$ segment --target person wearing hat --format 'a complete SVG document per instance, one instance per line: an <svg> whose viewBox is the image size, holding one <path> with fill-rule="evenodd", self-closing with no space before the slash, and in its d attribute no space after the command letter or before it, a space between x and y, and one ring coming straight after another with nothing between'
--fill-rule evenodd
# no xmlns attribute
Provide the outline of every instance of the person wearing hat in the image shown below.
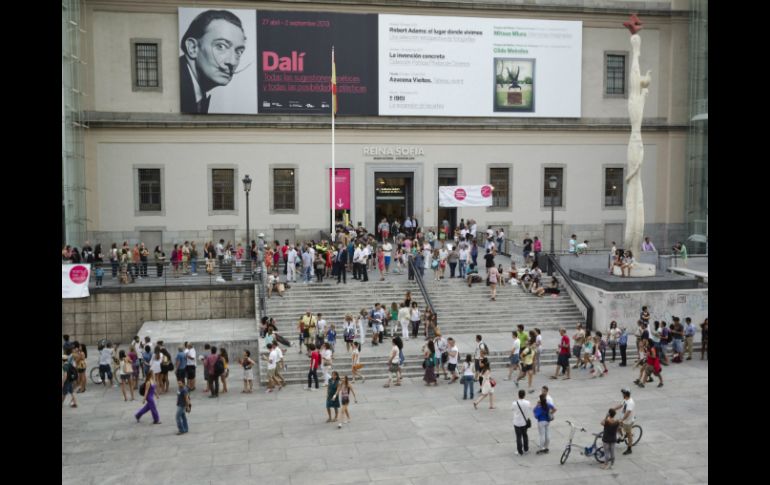
<svg viewBox="0 0 770 485"><path fill-rule="evenodd" d="M632 453L633 437L633 432L632 427L635 421L635 404L631 396L631 391L627 388L622 388L621 392L623 396L623 402L612 408L616 411L622 409L622 415L620 419L620 424L627 438L627 448L623 455L627 455Z"/></svg>

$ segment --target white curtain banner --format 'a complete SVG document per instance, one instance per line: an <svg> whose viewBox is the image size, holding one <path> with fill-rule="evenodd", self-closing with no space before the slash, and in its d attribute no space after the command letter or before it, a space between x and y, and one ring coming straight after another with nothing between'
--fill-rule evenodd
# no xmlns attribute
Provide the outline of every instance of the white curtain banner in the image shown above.
<svg viewBox="0 0 770 485"><path fill-rule="evenodd" d="M90 296L88 286L90 275L90 264L62 264L62 298L82 298Z"/></svg>
<svg viewBox="0 0 770 485"><path fill-rule="evenodd" d="M467 185L463 186L439 186L439 203L440 207L489 207L493 205L493 187L490 185Z"/></svg>

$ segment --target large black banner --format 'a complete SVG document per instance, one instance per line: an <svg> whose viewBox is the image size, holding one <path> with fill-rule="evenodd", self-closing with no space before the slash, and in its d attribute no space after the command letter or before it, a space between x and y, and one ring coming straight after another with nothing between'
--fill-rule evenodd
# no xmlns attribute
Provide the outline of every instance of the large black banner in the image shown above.
<svg viewBox="0 0 770 485"><path fill-rule="evenodd" d="M331 48L335 48L338 101L338 115L378 115L378 16L374 14L350 14L315 12L257 11L258 83L258 112L264 113L331 114Z"/></svg>

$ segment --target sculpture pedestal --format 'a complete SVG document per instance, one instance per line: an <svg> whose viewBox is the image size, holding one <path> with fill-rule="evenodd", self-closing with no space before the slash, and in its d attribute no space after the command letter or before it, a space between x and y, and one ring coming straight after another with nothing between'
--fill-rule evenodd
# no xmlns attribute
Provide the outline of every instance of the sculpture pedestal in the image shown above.
<svg viewBox="0 0 770 485"><path fill-rule="evenodd" d="M508 93L507 94L507 100L508 104L513 105L519 105L523 104L523 97L521 92L510 92Z"/></svg>
<svg viewBox="0 0 770 485"><path fill-rule="evenodd" d="M639 277L652 277L656 275L656 268L654 264L642 263L636 262L630 271L630 277L638 278ZM621 268L617 266L613 266L613 275L618 276L622 276Z"/></svg>

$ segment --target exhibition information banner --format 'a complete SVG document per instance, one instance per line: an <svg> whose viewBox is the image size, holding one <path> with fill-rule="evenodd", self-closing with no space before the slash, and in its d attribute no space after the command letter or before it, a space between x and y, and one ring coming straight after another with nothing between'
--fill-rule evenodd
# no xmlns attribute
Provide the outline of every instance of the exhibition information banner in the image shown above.
<svg viewBox="0 0 770 485"><path fill-rule="evenodd" d="M581 117L582 22L458 17L436 17L401 15L379 15L379 115L459 116Z"/></svg>
<svg viewBox="0 0 770 485"><path fill-rule="evenodd" d="M493 203L493 187L489 185L465 185L461 186L439 186L439 207L490 207Z"/></svg>
<svg viewBox="0 0 770 485"><path fill-rule="evenodd" d="M351 184L350 175L350 169L346 168L344 169L335 169L335 200L331 201L331 189L330 192L330 200L331 206L336 210L351 210L350 197L350 188ZM331 183L331 169L329 169L330 185Z"/></svg>
<svg viewBox="0 0 770 485"><path fill-rule="evenodd" d="M62 298L83 298L89 296L89 292L88 285L90 277L90 264L62 264Z"/></svg>
<svg viewBox="0 0 770 485"><path fill-rule="evenodd" d="M331 114L331 49L335 47L338 102L338 114L363 115L378 115L377 37L377 14L349 14L325 12L259 11L257 15L257 44L259 51L259 109L261 113Z"/></svg>

